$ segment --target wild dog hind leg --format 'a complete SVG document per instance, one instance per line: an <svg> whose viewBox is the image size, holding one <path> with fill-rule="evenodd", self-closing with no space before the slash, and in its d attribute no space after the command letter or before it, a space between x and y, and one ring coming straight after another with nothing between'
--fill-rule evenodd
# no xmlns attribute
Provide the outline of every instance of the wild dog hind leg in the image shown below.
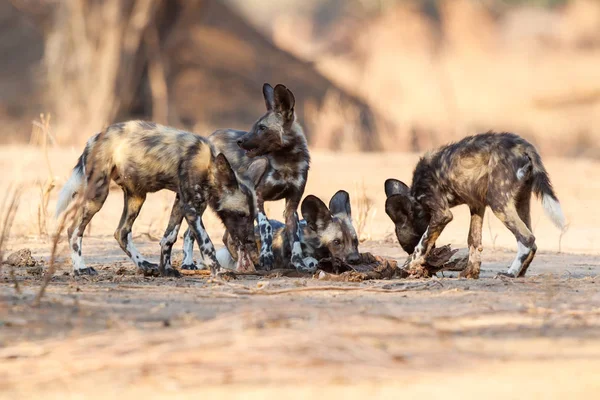
<svg viewBox="0 0 600 400"><path fill-rule="evenodd" d="M536 248L535 242L535 238L525 223L520 218L514 205L510 204L500 208L495 207L491 209L495 214L513 234L517 240L518 248L517 255L506 273L498 273L502 276L514 277L521 276L522 271L527 269L534 257Z"/></svg>
<svg viewBox="0 0 600 400"><path fill-rule="evenodd" d="M93 217L102 207L108 195L109 189L109 177L102 173L99 177L93 177L94 182L88 182L93 186L88 188L85 193L83 202L77 213L73 223L68 230L69 243L74 275L97 275L97 271L92 267L86 267L82 253L82 240L83 234L87 226Z"/></svg>
<svg viewBox="0 0 600 400"><path fill-rule="evenodd" d="M124 189L124 207L119 225L114 234L114 236L122 249L129 257L137 267L140 272L147 276L157 276L160 274L158 265L147 260L141 255L135 246L132 239L132 227L146 199L146 195L133 194Z"/></svg>
<svg viewBox="0 0 600 400"><path fill-rule="evenodd" d="M179 195L177 195L175 200L173 206L169 221L168 226L160 243L161 247L161 252L159 268L161 275L168 276L180 277L180 273L171 266L171 256L172 248L177 239L177 237L183 218L183 211L181 207Z"/></svg>

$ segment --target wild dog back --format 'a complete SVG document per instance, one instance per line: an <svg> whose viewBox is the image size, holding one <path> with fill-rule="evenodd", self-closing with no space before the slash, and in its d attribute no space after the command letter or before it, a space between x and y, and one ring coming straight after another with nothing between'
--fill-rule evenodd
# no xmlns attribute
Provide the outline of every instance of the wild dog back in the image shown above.
<svg viewBox="0 0 600 400"><path fill-rule="evenodd" d="M411 267L419 273L423 272L421 267L425 257L430 251L442 230L452 219L451 207L467 203L471 212L471 224L469 234L470 262L463 275L469 277L479 277L481 238L481 227L486 206L490 207L494 213L516 237L519 247L517 257L507 272L512 276L524 275L537 249L531 229L530 212L530 200L532 192L541 197L547 214L559 228L564 227L564 216L540 157L535 148L521 137L510 133L486 133L463 139L424 156L418 163L413 174L413 182L411 188L396 179L388 179L385 184L386 199L386 212L395 224L397 237L404 250L413 254Z"/></svg>

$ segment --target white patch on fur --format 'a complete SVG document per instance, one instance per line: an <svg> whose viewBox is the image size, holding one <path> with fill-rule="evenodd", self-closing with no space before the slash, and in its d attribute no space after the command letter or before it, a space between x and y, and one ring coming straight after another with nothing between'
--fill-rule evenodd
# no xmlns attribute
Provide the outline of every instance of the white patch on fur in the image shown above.
<svg viewBox="0 0 600 400"><path fill-rule="evenodd" d="M161 247L164 246L168 244L172 244L176 242L177 236L178 230L179 232L180 225L176 225L174 229L166 236L161 239L160 243Z"/></svg>
<svg viewBox="0 0 600 400"><path fill-rule="evenodd" d="M228 194L224 195L219 204L218 211L224 210L232 211L249 214L248 204L246 196L240 191L236 191L236 192L232 194Z"/></svg>
<svg viewBox="0 0 600 400"><path fill-rule="evenodd" d="M542 200L542 204L545 211L547 215L550 219L559 229L564 230L565 228L565 219L560 203L549 195L544 193Z"/></svg>
<svg viewBox="0 0 600 400"><path fill-rule="evenodd" d="M517 276L521 270L522 269L522 265L521 258L526 255L531 251L531 249L520 242L518 242L518 249L517 254L513 262L508 270L508 273Z"/></svg>
<svg viewBox="0 0 600 400"><path fill-rule="evenodd" d="M312 257L305 257L303 260L305 265L309 268L314 269L316 269L318 262L319 261Z"/></svg>
<svg viewBox="0 0 600 400"><path fill-rule="evenodd" d="M216 257L218 262L222 268L227 268L225 269L233 270L236 268L236 264L235 260L234 260L226 247L223 247L216 252Z"/></svg>
<svg viewBox="0 0 600 400"><path fill-rule="evenodd" d="M422 257L424 250L424 243L425 239L428 235L428 227L425 232L422 236L419 242L414 251L413 256L413 260L415 260L421 257Z"/></svg>
<svg viewBox="0 0 600 400"><path fill-rule="evenodd" d="M293 259L295 255L296 256L302 257L302 250L301 243L299 242L295 242L292 247L292 257Z"/></svg>
<svg viewBox="0 0 600 400"><path fill-rule="evenodd" d="M193 258L193 248L194 242L193 235L190 231L188 235L184 235L184 242L183 246L184 256L182 263L182 265L191 265L194 263Z"/></svg>
<svg viewBox="0 0 600 400"><path fill-rule="evenodd" d="M127 251L131 254L131 259L135 264L139 266L142 262L146 261L142 255L139 252L135 246L133 242L132 235L131 231L127 237L127 245L126 247Z"/></svg>
<svg viewBox="0 0 600 400"><path fill-rule="evenodd" d="M257 216L258 223L260 236L261 240L261 256L267 256L273 254L272 249L273 230L268 219L264 213L259 212ZM270 232L267 232L267 227L271 227ZM271 242L271 246L267 246L269 241ZM263 235L263 227L265 227L265 231Z"/></svg>
<svg viewBox="0 0 600 400"><path fill-rule="evenodd" d="M204 265L212 269L213 265L214 266L218 271L219 265L214 265L214 261L210 257L206 257L210 251L214 251L214 247L210 238L205 230L202 225L199 218L196 222L196 229L200 235L199 242L200 247ZM206 242L208 238L208 244Z"/></svg>
<svg viewBox="0 0 600 400"><path fill-rule="evenodd" d="M73 232L71 238L70 237L71 257L72 261L73 271L85 269L86 267L83 257L78 252L73 249L74 245L77 245L80 253L82 249L82 237L78 237L78 227Z"/></svg>
<svg viewBox="0 0 600 400"><path fill-rule="evenodd" d="M85 182L85 178L84 173L80 172L79 169L74 169L71 175L61 190L58 197L56 208L56 216L58 217L61 213L65 211L73 199L73 195L81 190L84 186Z"/></svg>

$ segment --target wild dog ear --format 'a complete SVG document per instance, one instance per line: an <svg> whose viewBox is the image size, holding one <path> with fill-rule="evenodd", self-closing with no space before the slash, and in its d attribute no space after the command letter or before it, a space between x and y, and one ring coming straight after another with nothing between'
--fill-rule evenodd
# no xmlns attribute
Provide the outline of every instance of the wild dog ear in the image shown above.
<svg viewBox="0 0 600 400"><path fill-rule="evenodd" d="M274 90L273 88L270 84L266 83L264 83L263 88L263 95L265 102L266 107L268 111L274 110L275 104Z"/></svg>
<svg viewBox="0 0 600 400"><path fill-rule="evenodd" d="M403 194L409 196L410 194L410 189L407 185L400 181L396 179L387 179L385 182L385 189L386 197L389 197L393 195L399 194Z"/></svg>
<svg viewBox="0 0 600 400"><path fill-rule="evenodd" d="M319 231L324 230L332 219L330 211L325 204L317 197L313 195L308 195L303 201L301 205L301 211L302 215L310 229L316 232Z"/></svg>
<svg viewBox="0 0 600 400"><path fill-rule="evenodd" d="M238 188L238 183L237 178L230 164L223 153L220 153L216 156L215 161L214 174L216 179L219 184L228 188L233 189Z"/></svg>
<svg viewBox="0 0 600 400"><path fill-rule="evenodd" d="M274 97L275 105L274 110L278 112L283 114L285 118L289 120L293 117L294 108L295 104L295 100L294 96L291 91L281 84L275 85L274 93Z"/></svg>
<svg viewBox="0 0 600 400"><path fill-rule="evenodd" d="M339 190L331 199L329 203L329 208L332 215L340 214L344 214L348 217L351 217L351 210L350 197L348 193L343 190Z"/></svg>
<svg viewBox="0 0 600 400"><path fill-rule="evenodd" d="M410 219L412 219L413 210L411 200L406 195L402 194L396 194L387 198L385 205L385 212L395 224L402 224L406 222Z"/></svg>
<svg viewBox="0 0 600 400"><path fill-rule="evenodd" d="M246 176L252 181L255 187L257 187L261 180L266 170L268 165L268 161L264 158L259 158L252 162L248 168L246 172Z"/></svg>

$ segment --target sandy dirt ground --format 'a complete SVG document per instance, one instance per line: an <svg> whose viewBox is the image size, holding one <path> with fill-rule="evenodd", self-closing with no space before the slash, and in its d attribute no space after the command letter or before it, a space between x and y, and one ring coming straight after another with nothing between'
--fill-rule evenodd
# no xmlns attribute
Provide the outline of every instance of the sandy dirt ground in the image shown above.
<svg viewBox="0 0 600 400"><path fill-rule="evenodd" d="M600 389L600 215L595 209L600 191L600 163L584 160L549 159L545 161L570 224L567 233L562 236L543 215L536 201L532 218L539 250L526 278L516 280L494 279L495 273L505 270L516 253L514 239L493 216L485 218L482 275L480 280L459 280L453 272L432 280L395 280L348 283L321 281L313 278L251 277L226 282L198 274L178 279L140 277L112 237L120 216L123 199L119 189L112 191L102 211L93 220L90 234L84 237L83 251L88 263L101 273L95 278L73 278L64 241L59 246L58 269L38 307L31 306L42 281L35 269L3 267L0 272L0 398L105 398L108 394L139 398L185 397L232 398L396 398L400 395L423 398L596 398ZM316 194L326 201L340 188L350 191L355 219L362 208L357 200L366 196L373 204L366 219L361 250L402 260L406 256L395 242L392 225L383 211L383 181L390 176L408 181L418 156L405 154L349 154L315 153L306 194ZM28 247L36 259L49 262L50 238L39 234L38 211L41 186L49 174L43 154L34 149L18 147L0 148L0 189L4 194L15 181L25 185L6 253ZM137 248L154 260L158 259L158 240L166 224L173 195L169 193L151 194L133 230ZM438 243L465 247L468 228L468 211L460 207ZM65 181L80 149L52 150L49 161L58 187ZM206 216L206 226L218 247L223 229L212 215ZM280 217L283 205L275 203L268 207L270 216ZM175 262L181 259L181 239L176 246ZM55 222L48 220L45 228L52 233ZM54 208L56 189L50 199L49 209Z"/></svg>

